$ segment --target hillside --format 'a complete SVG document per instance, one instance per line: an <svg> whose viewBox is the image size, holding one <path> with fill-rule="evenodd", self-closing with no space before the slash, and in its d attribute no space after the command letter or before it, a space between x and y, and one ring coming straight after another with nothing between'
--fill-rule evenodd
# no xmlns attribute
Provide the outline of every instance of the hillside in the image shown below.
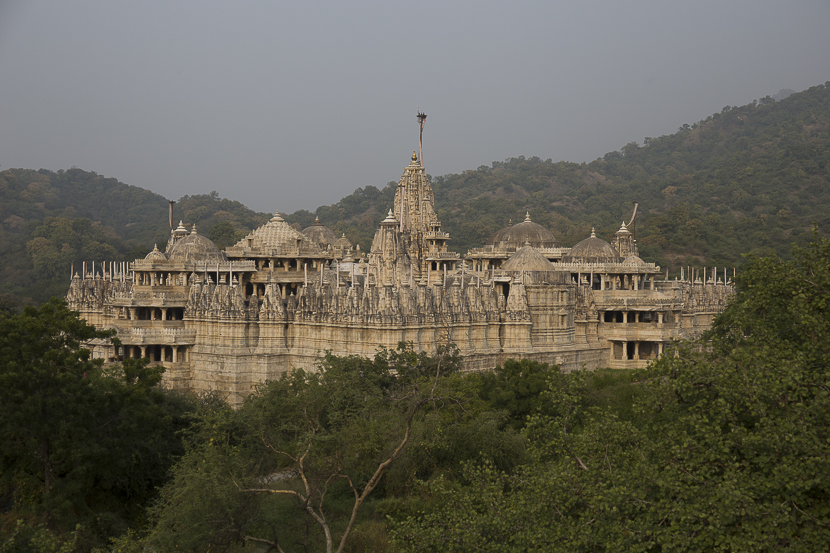
<svg viewBox="0 0 830 553"><path fill-rule="evenodd" d="M633 142L592 162L583 164L519 157L472 170L432 178L439 217L451 237L450 248L460 252L487 242L497 230L522 219L528 210L534 221L550 228L564 245L570 245L587 236L594 225L599 235L609 240L622 221L630 218L633 201L639 202L637 232L642 254L677 272L680 265L741 265L743 253L772 251L787 257L792 242L807 243L813 222L826 232L830 219L824 207L830 204L830 184L827 171L830 148L830 82L776 101L769 96L742 107L728 107L696 123L683 125L674 135L646 138L643 145ZM371 186L360 189L335 204L292 214L287 220L306 225L318 214L321 221L366 247L378 222L392 202L395 182L380 190Z"/></svg>
<svg viewBox="0 0 830 553"><path fill-rule="evenodd" d="M486 243L499 228L520 221L528 210L534 221L551 229L564 246L574 245L595 227L599 236L609 240L621 222L630 218L633 202L639 202L636 229L642 256L678 272L681 265L740 266L743 253L774 252L786 258L792 242L807 243L814 223L825 233L830 226L830 184L827 171L830 154L830 82L776 100L769 96L741 107L728 107L696 123L683 125L675 134L630 143L587 164L519 157L471 170L432 178L438 215L451 237L450 248L461 253ZM11 169L0 172L0 300L13 304L34 303L65 293L70 264L84 261L132 260L167 240L168 201L158 194L74 167L65 171ZM392 181L382 188L367 185L333 204L289 214L286 219L300 228L308 227L318 215L323 223L368 250L376 227L392 203L396 183ZM213 193L181 197L174 206L174 222L180 219L212 238L221 247L228 246L271 217Z"/></svg>
<svg viewBox="0 0 830 553"><path fill-rule="evenodd" d="M163 248L168 238L168 201L160 195L76 167L65 171L11 169L0 172L0 288L0 302L16 305L42 302L54 295L63 296L66 292L70 266L85 261L131 261L148 253L156 242ZM238 202L220 198L214 193L183 197L174 205L174 219L196 224L200 232L207 234L223 247L231 244L268 219L268 214L253 212Z"/></svg>

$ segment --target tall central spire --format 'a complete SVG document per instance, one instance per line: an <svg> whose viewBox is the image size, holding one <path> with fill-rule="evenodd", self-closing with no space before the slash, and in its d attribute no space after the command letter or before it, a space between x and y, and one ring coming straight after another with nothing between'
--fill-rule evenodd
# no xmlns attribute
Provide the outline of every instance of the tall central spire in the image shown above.
<svg viewBox="0 0 830 553"><path fill-rule="evenodd" d="M434 207L434 197L432 188L423 168L419 162L416 153L412 153L410 164L405 168L397 187L394 202L395 210L401 224L400 230L412 233L426 233L438 222Z"/></svg>

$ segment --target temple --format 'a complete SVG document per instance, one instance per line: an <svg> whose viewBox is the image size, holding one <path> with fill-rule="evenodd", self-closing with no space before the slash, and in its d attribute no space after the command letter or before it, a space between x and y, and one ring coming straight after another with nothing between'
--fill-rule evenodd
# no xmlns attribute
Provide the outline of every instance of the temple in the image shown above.
<svg viewBox="0 0 830 553"><path fill-rule="evenodd" d="M558 365L564 370L645 367L674 340L695 338L710 327L713 316L723 309L734 288L727 275L713 269L671 280L662 276L660 267L640 259L630 224L623 223L610 244L593 233L572 247L563 247L549 230L531 221L531 216L498 232L488 244L463 256L448 250L449 234L443 232L435 211L432 187L415 153L397 185L394 203L377 229L369 251L365 253L318 222L300 232L292 227L278 214L223 253L193 225L174 228L164 252L156 248L144 258L128 263L84 264L80 274L73 274L67 296L68 305L96 328L116 330L120 346L104 340L92 341L93 356L113 362L142 356L165 367L164 382L170 387L200 391L219 390L235 405L257 384L294 368L314 369L321 353L373 356L379 347L395 348L400 341L410 341L416 349L433 353L439 345L453 343L460 349L466 370L489 370L509 358L525 358Z"/></svg>

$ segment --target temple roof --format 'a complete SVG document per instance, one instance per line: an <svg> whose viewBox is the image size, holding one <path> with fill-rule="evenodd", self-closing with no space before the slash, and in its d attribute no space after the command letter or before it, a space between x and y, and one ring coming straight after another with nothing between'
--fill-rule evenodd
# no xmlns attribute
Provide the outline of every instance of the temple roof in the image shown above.
<svg viewBox="0 0 830 553"><path fill-rule="evenodd" d="M316 217L314 223L310 226L302 230L302 232L308 239L324 248L329 245L334 244L337 240L336 234L332 230L325 226L320 222L319 217Z"/></svg>
<svg viewBox="0 0 830 553"><path fill-rule="evenodd" d="M345 233L343 233L342 237L336 240L333 245L335 248L348 249L352 247L351 242L345 237Z"/></svg>
<svg viewBox="0 0 830 553"><path fill-rule="evenodd" d="M647 265L647 263L639 257L635 255L629 255L623 262L624 264L643 265Z"/></svg>
<svg viewBox="0 0 830 553"><path fill-rule="evenodd" d="M524 221L520 223L502 229L495 234L491 242L494 246L498 247L503 241L505 246L512 245L518 247L527 242L534 247L546 247L544 248L558 247L559 245L553 234L549 230L538 224L532 222L528 212Z"/></svg>
<svg viewBox="0 0 830 553"><path fill-rule="evenodd" d="M154 248L145 258L145 260L154 262L161 261L166 261L167 257L165 254L158 250L157 245L154 244Z"/></svg>
<svg viewBox="0 0 830 553"><path fill-rule="evenodd" d="M308 242L309 240L304 234L291 227L279 214L279 212L275 212L275 216L271 218L269 222L253 231L242 240L235 245L234 248L249 248L253 250L269 250L281 247L284 248L296 248L300 242Z"/></svg>
<svg viewBox="0 0 830 553"><path fill-rule="evenodd" d="M618 263L622 261L620 256L616 249L607 242L597 237L593 228L591 236L577 243L566 256L563 257L563 262L606 263Z"/></svg>
<svg viewBox="0 0 830 553"><path fill-rule="evenodd" d="M502 265L501 269L508 271L555 271L556 267L538 251L526 243L524 246L519 249Z"/></svg>
<svg viewBox="0 0 830 553"><path fill-rule="evenodd" d="M227 258L210 239L197 233L195 223L190 234L181 239L172 246L168 255L168 259L172 261L199 262L226 262Z"/></svg>

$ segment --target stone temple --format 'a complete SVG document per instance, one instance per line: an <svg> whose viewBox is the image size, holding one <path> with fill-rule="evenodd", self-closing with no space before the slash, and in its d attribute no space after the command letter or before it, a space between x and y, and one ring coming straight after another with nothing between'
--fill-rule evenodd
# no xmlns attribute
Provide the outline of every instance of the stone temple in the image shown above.
<svg viewBox="0 0 830 553"><path fill-rule="evenodd" d="M434 353L439 345L453 343L460 349L466 370L489 370L509 358L525 358L558 365L564 370L645 367L673 340L694 338L710 327L713 316L724 308L734 289L726 274L713 269L671 281L661 275L659 266L640 260L633 235L623 223L610 244L593 234L571 247L563 247L549 230L531 221L529 213L524 221L499 231L488 245L471 250L464 258L448 249L449 236L436 216L432 187L414 153L398 184L393 205L377 230L369 251L365 253L318 222L299 233L278 214L223 253L193 226L189 231L181 222L172 232L165 252L156 249L132 263L87 264L72 277L67 299L70 307L99 329L116 329L120 347L102 340L90 344L94 357L115 361L129 357L145 357L165 367L164 382L171 387L198 391L219 390L235 405L257 384L294 368L313 369L321 353L373 356L379 347L395 348L400 341L413 342L415 349Z"/></svg>

